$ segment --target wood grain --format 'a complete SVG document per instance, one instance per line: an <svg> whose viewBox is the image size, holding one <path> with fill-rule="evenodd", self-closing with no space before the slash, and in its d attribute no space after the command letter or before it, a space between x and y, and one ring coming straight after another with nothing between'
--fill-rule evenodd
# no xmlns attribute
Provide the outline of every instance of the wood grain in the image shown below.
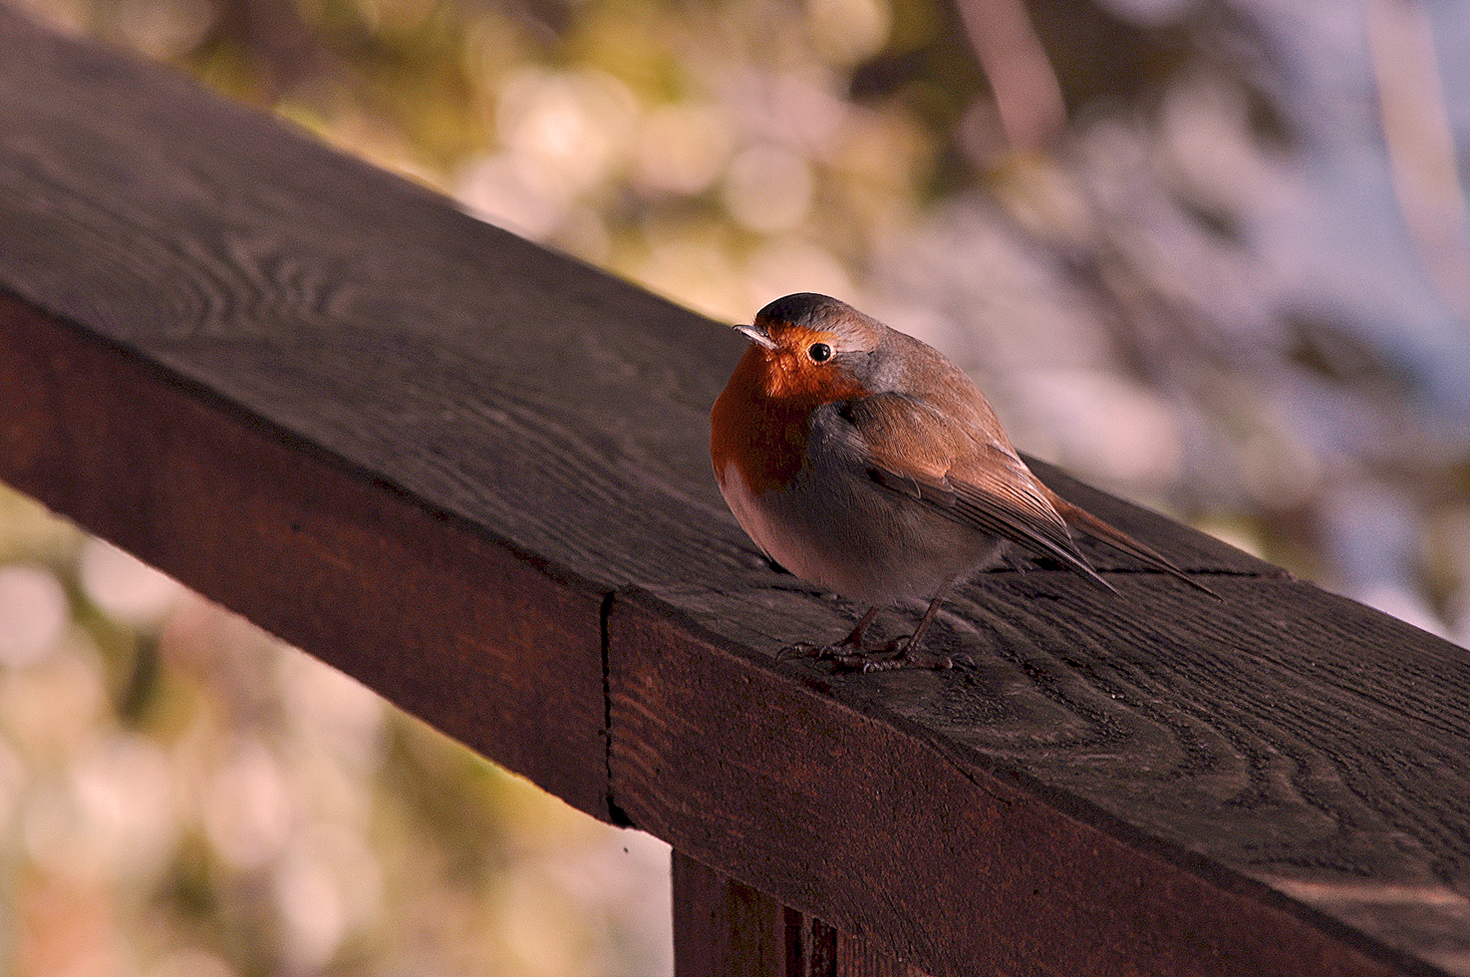
<svg viewBox="0 0 1470 977"><path fill-rule="evenodd" d="M675 970L678 977L926 977L922 972L876 948L870 941L844 933L813 917L784 906L772 896L723 875L676 851L673 856Z"/></svg>
<svg viewBox="0 0 1470 977"><path fill-rule="evenodd" d="M608 820L599 596L590 587L380 486L261 422L201 396L176 380L0 293L0 400L5 406L0 470L5 480L379 691L401 707L540 784L585 812Z"/></svg>
<svg viewBox="0 0 1470 977"><path fill-rule="evenodd" d="M964 769L999 770L1060 810L1229 888L1255 882L1295 901L1311 920L1326 917L1374 936L1386 960L1411 956L1451 974L1470 971L1465 839L1469 838L1470 654L1305 584L1272 578L1221 577L1211 583L1227 598L1223 607L1180 590L1155 592L1117 576L1124 603L1094 593L1065 573L983 574L940 619L942 641L971 655L978 667L951 674L829 675L800 661L783 665L838 701L900 728L906 719ZM639 820L648 761L637 754L648 714L663 716L671 701L624 716L616 706L621 657L614 661L614 797ZM935 803L931 777L910 772L910 761L869 757L836 763L834 777L853 791L852 771L889 765L888 791L911 789ZM751 760L752 743L706 743L697 767L731 773L716 761L723 749L746 765L813 764L801 735L794 755ZM788 892L793 881L752 874L747 851L691 848L690 853L759 887ZM742 618L740 644L772 650L789 638L791 625L771 622L769 612ZM825 823L824 816L796 810L737 832L698 838L702 843L785 834L793 822ZM743 720L732 713L679 733L681 741L732 735ZM849 928L866 916L790 895L793 905ZM726 700L701 677L660 678L653 688L689 682L703 703ZM698 617L713 622L741 614L739 595L723 595ZM671 648L655 641L632 671L667 668ZM788 799L794 787L775 776L744 791ZM938 973L949 972L899 935L889 949L911 954ZM612 648L625 651L648 639L642 632L620 637L615 613ZM651 767L681 786L685 772L661 759ZM839 635L841 622L815 622L815 634ZM1195 972L1170 961L1156 973ZM690 815L706 805L694 788ZM1299 961L1278 972L1309 972ZM752 715L770 707L756 695Z"/></svg>
<svg viewBox="0 0 1470 977"><path fill-rule="evenodd" d="M1246 863L1199 856L1038 779L1012 758L997 759L886 710L896 695L847 694L831 679L793 664L774 671L765 660L669 615L649 598L629 595L614 605L610 626L614 798L635 822L663 836L676 831L687 855L759 889L780 893L786 902L939 974L1004 973L1087 974L1386 974L1409 964L1399 953L1331 925L1316 911L1245 875ZM964 677L911 673L884 679L915 698L947 698ZM1111 806L1132 811L1130 785L1124 782ZM1306 876L1341 879L1337 868L1303 867ZM1287 835L1297 826L1278 811L1271 827ZM1203 783L1191 802L1214 804ZM1273 842L1264 830L1245 844ZM1188 802L1178 802L1175 814L1191 814ZM740 796L738 807L714 800Z"/></svg>
<svg viewBox="0 0 1470 977"><path fill-rule="evenodd" d="M816 974L803 973L799 928L788 933L790 911L771 896L721 875L676 852L672 860L675 972L680 977L820 977Z"/></svg>
<svg viewBox="0 0 1470 977"><path fill-rule="evenodd" d="M707 471L707 412L741 346L728 329L467 217L433 194L329 151L273 121L209 97L178 76L45 31L0 7L0 477L347 671L422 717L600 818L629 818L716 871L930 973L1470 974L1470 653L1300 582L1202 535L1037 467L1054 488L1156 547L1228 598L1220 605L1098 548L1086 550L1124 595L1112 598L1048 566L976 575L938 617L936 635L976 665L952 672L838 676L807 662L777 664L768 653L794 640L843 634L854 609L768 566L732 522ZM915 618L908 610L881 618L880 633L900 634Z"/></svg>

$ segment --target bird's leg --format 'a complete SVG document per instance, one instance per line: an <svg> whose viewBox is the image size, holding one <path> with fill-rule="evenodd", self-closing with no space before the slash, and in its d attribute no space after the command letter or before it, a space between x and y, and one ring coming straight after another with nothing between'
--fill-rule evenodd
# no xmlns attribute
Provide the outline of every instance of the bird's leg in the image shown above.
<svg viewBox="0 0 1470 977"><path fill-rule="evenodd" d="M845 658L861 658L865 649L863 641L866 630L875 618L879 610L879 606L873 606L860 618L851 632L838 642L823 645L801 642L783 648L777 657L811 657L819 659L841 661Z"/></svg>
<svg viewBox="0 0 1470 977"><path fill-rule="evenodd" d="M860 650L864 648L863 640L866 630L875 618L879 610L879 606L873 606L860 618L849 635L840 641L837 647L846 647L855 648Z"/></svg>
<svg viewBox="0 0 1470 977"><path fill-rule="evenodd" d="M916 646L938 612L948 588L948 584L944 584L932 599L914 632L908 641L905 650L910 650Z"/></svg>
<svg viewBox="0 0 1470 977"><path fill-rule="evenodd" d="M952 655L919 650L918 645L937 613L950 586L948 582L942 585L929 604L913 634L907 638L899 638L888 644L883 650L896 653L890 658L864 661L859 667L865 672L891 670L904 668L949 669L959 664L974 665L967 655Z"/></svg>
<svg viewBox="0 0 1470 977"><path fill-rule="evenodd" d="M920 651L917 646L938 612L949 586L946 582L933 597L912 636L896 639L878 647L869 648L863 643L866 631L878 613L878 606L870 608L846 637L834 644L820 645L800 643L782 649L780 657L810 657L835 663L838 668L865 672L891 670L904 668L947 669L960 665L974 665L967 657ZM874 655L889 655L886 659Z"/></svg>

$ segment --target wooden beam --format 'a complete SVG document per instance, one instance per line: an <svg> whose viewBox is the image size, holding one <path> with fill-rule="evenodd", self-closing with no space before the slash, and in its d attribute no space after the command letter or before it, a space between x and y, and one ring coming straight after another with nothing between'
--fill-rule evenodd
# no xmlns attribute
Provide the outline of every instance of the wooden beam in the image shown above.
<svg viewBox="0 0 1470 977"><path fill-rule="evenodd" d="M5 480L354 677L451 736L517 770L585 812L608 820L600 599L595 589L422 504L260 419L242 413L166 371L0 293L0 392Z"/></svg>
<svg viewBox="0 0 1470 977"><path fill-rule="evenodd" d="M1054 488L1150 542L1227 597L1221 605L1100 550L1088 551L1124 595L1115 599L1050 568L988 573L959 590L934 632L977 665L951 672L853 676L770 656L782 644L843 633L853 610L768 567L730 519L708 473L706 412L740 350L730 330L465 216L433 194L330 151L267 118L221 102L174 75L0 12L0 477L376 688L395 702L594 815L648 829L715 873L931 974L1470 974L1470 653L1303 583L1210 539L1040 468Z"/></svg>
<svg viewBox="0 0 1470 977"><path fill-rule="evenodd" d="M675 977L926 977L921 971L881 951L868 940L846 934L820 920L781 904L774 897L723 875L676 851L673 858Z"/></svg>
<svg viewBox="0 0 1470 977"><path fill-rule="evenodd" d="M1159 835L1146 838L1074 794L1060 794L1026 768L1043 769L1045 756L1065 762L1081 785L1110 803L1151 781L1180 834L1222 826L1221 807L1244 802L1235 777L1223 777L1228 790L1211 789L1209 766L1235 757L1209 748L1196 775L1181 771L1180 742L1163 723L1134 716L1138 703L1103 706L1083 682L1071 689L1080 702L1029 713L1043 702L1032 688L1007 688L998 668L965 695L966 678L906 672L877 691L868 676L836 679L781 668L669 614L660 603L633 594L615 603L611 623L613 794L632 822L674 842L685 854L807 912L939 973L1160 974L1388 974L1394 967L1322 928L1321 915L1281 897L1226 862L1196 857ZM993 710L993 718L938 734L931 710L945 707ZM1010 757L974 749L965 741L980 736L1010 741ZM1300 829L1296 815L1277 810L1271 827L1279 836ZM1259 812L1244 810L1231 827L1264 831ZM1263 834L1234 840L1250 847L1283 840ZM1192 793L1195 807L1164 798L1178 788ZM899 703L928 722L909 722L892 711ZM1229 587L1231 601L1249 600L1248 584Z"/></svg>

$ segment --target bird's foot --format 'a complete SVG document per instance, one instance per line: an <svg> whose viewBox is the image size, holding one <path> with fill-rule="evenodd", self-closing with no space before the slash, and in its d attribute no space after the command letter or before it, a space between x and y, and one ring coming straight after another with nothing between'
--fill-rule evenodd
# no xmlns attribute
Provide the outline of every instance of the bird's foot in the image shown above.
<svg viewBox="0 0 1470 977"><path fill-rule="evenodd" d="M974 661L964 653L953 655L931 652L914 647L911 637L903 637L873 648L866 648L847 640L825 645L798 643L782 649L778 654L779 659L802 657L831 662L841 671L851 671L864 673L905 669L947 670L959 667L974 667Z"/></svg>
<svg viewBox="0 0 1470 977"><path fill-rule="evenodd" d="M864 673L905 669L946 670L958 667L975 667L974 661L965 653L951 654L927 651L916 647L912 638L899 638L874 651L860 656L854 655L848 657L859 660L849 666L839 661L839 667L849 667ZM874 657L877 655L886 655L889 657Z"/></svg>
<svg viewBox="0 0 1470 977"><path fill-rule="evenodd" d="M810 658L820 661L839 661L846 658L861 658L864 654L863 650L851 641L845 639L841 641L823 645L806 642L798 642L780 649L776 656L778 660L786 660L794 658Z"/></svg>

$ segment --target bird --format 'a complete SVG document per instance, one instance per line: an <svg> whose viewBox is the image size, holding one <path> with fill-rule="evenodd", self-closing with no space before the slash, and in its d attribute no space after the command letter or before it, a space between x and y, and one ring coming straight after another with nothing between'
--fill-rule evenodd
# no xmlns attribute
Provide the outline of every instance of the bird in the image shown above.
<svg viewBox="0 0 1470 977"><path fill-rule="evenodd" d="M1031 472L1006 435L997 414L969 376L936 349L830 296L803 291L778 298L759 310L751 324L733 326L750 343L711 410L710 457L720 490L737 523L772 562L813 584L869 608L846 637L830 645L797 644L784 651L828 659L865 671L908 667L947 668L963 660L924 649L921 642L954 582L1013 557L1015 548L1052 560L1116 595L1078 549L1071 532L1078 530L1219 600L1219 596L1149 547L1052 491ZM912 635L874 649L864 644L866 632L881 608L916 597L929 603Z"/></svg>

